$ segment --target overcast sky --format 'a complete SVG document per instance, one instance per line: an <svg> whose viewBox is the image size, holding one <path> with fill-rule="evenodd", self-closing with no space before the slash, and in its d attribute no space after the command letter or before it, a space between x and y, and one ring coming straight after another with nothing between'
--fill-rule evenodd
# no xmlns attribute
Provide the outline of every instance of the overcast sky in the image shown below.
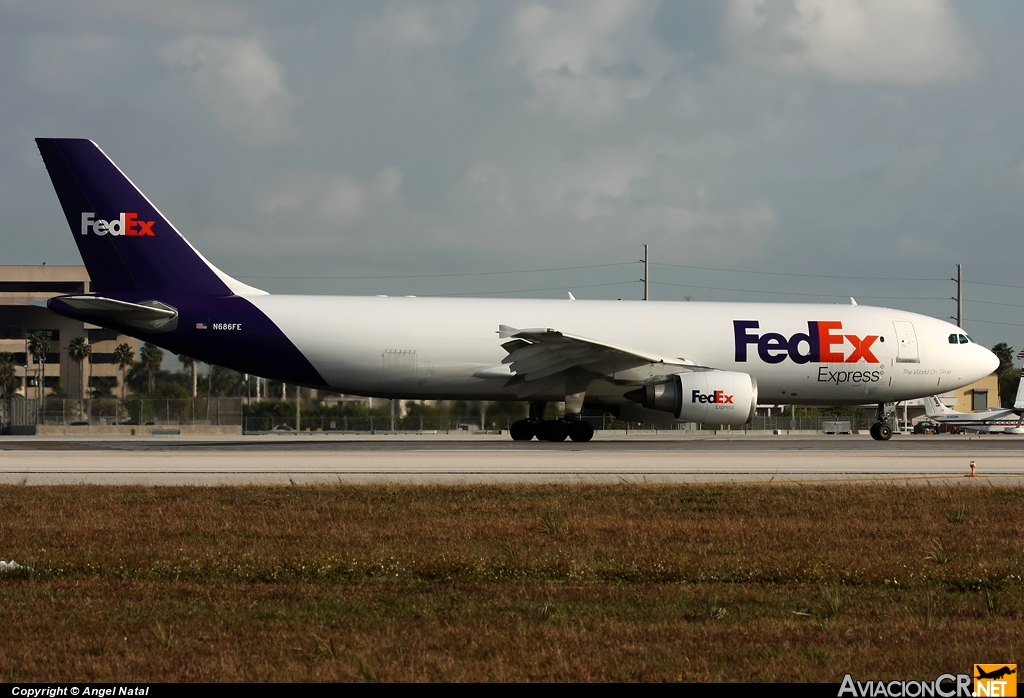
<svg viewBox="0 0 1024 698"><path fill-rule="evenodd" d="M938 0L751 0L675 2L246 2L110 0L78 3L0 0L0 235L3 264L81 263L34 144L36 135L93 138L208 258L228 273L273 292L509 295L594 298L639 298L643 243L652 247L652 297L664 299L843 302L843 296L944 317L955 313L953 282L844 278L948 279L964 264L967 329L984 343L1024 344L1021 290L972 282L1024 286L1019 249L1024 206L1024 2L949 3ZM458 274L583 266L594 268L488 276Z"/></svg>

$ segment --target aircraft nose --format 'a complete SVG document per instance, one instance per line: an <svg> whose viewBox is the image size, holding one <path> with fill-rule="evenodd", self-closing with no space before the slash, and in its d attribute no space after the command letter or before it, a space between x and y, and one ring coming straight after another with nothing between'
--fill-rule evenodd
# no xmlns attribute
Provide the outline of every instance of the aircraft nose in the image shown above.
<svg viewBox="0 0 1024 698"><path fill-rule="evenodd" d="M991 351L981 345L977 345L981 351L980 354L979 365L984 372L982 377L987 376L996 371L1000 363L998 357Z"/></svg>

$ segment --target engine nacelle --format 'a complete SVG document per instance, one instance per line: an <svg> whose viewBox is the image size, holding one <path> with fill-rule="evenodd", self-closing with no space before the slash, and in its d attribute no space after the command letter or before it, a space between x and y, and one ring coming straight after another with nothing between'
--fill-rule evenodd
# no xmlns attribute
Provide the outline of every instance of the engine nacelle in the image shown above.
<svg viewBox="0 0 1024 698"><path fill-rule="evenodd" d="M755 414L758 393L756 382L749 374L736 372L712 370L675 374L668 381L647 384L637 390L626 393L625 397L640 403L645 408L669 412L678 420L708 424L738 426L748 423Z"/></svg>

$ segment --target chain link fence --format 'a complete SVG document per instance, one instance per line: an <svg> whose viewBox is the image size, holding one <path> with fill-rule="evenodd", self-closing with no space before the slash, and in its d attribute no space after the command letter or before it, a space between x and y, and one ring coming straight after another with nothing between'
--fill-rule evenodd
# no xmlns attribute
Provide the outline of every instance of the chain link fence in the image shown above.
<svg viewBox="0 0 1024 698"><path fill-rule="evenodd" d="M395 432L448 433L462 431L506 431L515 418L486 419L487 428L481 429L479 415L422 416L392 417L385 413L370 413L366 410L345 411L303 404L297 423L294 402L276 401L248 402L242 397L181 399L115 398L77 400L50 397L43 400L15 397L0 402L0 433L32 433L31 428L42 425L51 426L108 425L173 427L194 425L240 427L246 433L259 433L302 430L307 431L363 433ZM872 415L865 413L853 416L827 417L755 416L750 424L730 429L738 432L751 431L833 431L833 421L848 422L851 431L866 431L874 420ZM591 415L583 416L596 430L653 431L663 432L715 430L716 426L691 423L668 423L650 424L622 421L611 415Z"/></svg>
<svg viewBox="0 0 1024 698"><path fill-rule="evenodd" d="M9 434L11 428L40 426L115 425L141 425L172 426L195 425L241 426L243 414L243 398L154 399L140 398L117 399L111 398L78 400L49 397L44 400L12 398L1 403L0 416L5 432Z"/></svg>

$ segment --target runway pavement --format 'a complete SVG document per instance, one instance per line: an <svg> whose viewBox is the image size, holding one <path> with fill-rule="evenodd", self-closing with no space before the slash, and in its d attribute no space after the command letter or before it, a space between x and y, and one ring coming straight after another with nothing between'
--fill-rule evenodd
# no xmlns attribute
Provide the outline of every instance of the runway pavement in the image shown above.
<svg viewBox="0 0 1024 698"><path fill-rule="evenodd" d="M599 435L590 443L511 442L507 436L411 435L348 436L309 434L218 437L0 437L0 483L37 485L73 483L167 485L354 483L471 483L758 482L762 483L883 482L942 485L965 484L1024 484L1024 438L1005 435L963 436L895 436L889 443L876 442L865 436L784 435L710 436L687 434ZM968 479L970 461L976 462L978 477Z"/></svg>

